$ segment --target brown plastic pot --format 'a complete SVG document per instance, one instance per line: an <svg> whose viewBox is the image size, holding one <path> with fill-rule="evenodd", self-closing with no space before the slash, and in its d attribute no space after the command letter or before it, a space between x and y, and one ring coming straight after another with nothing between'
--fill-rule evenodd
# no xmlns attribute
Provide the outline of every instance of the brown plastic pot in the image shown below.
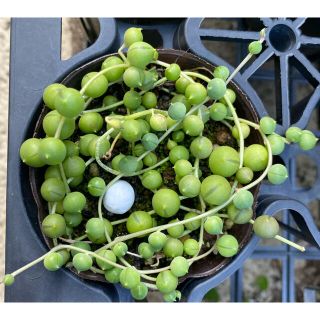
<svg viewBox="0 0 320 320"><path fill-rule="evenodd" d="M180 280L181 282L188 278L194 278L212 276L227 265L233 263L233 259L212 254L194 263L190 268L188 275ZM182 69L192 69L198 67L204 67L212 71L215 66L204 60L192 54L183 51L168 49L159 49L159 59L168 63L178 63ZM112 56L117 54L112 54L103 56L88 63L76 69L63 79L62 83L69 87L80 88L81 80L86 73L99 70L102 63L107 57ZM258 124L258 117L253 105L246 94L231 80L228 86L236 92L237 98L235 105L239 116L254 122ZM43 174L43 169L30 168L29 171L32 192L38 208L38 217L40 225L47 214L47 207L46 202L41 198L40 190ZM240 251L244 248L252 236L252 228L251 224L246 224L242 225L234 225L230 232L238 239ZM42 110L36 124L33 136L39 138L45 135L42 128L42 122L44 117L50 110L43 105ZM74 268L70 268L72 272L76 273L79 277L96 281L106 282L103 275L90 272L82 272L78 274ZM246 140L249 144L256 143L262 143L262 139L256 130L251 130L251 134ZM260 183L252 190L255 200L253 209L255 214L256 201ZM51 239L43 235L45 241L49 248L53 248L53 244Z"/></svg>

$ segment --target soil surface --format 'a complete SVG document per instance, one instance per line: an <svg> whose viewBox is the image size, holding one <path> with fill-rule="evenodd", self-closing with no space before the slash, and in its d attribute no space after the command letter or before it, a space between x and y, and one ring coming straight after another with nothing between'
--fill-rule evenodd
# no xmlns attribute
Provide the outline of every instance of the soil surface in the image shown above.
<svg viewBox="0 0 320 320"><path fill-rule="evenodd" d="M0 74L0 189L0 279L4 271L5 201L6 197L6 166L8 102L9 72L9 68L10 18L0 18L0 59L1 63ZM245 270L244 281L244 288L245 296L249 301L253 300L260 301L279 301L279 271L281 274L281 269L279 263L269 263L268 260L248 260L245 265ZM63 18L62 49L62 58L66 59L85 48L87 40L83 33L78 19L73 19ZM320 261L306 261L300 260L296 265L296 294L298 302L303 300L303 288L307 285L320 285ZM237 47L232 44L205 40L205 45L207 48L229 62L234 65L236 60ZM275 116L274 84L272 82L261 85L260 81L256 81L252 84L267 107L270 115ZM298 161L297 176L298 182L301 186L306 187L313 184L315 175L313 163L311 166L312 174L309 170L311 161L305 158ZM236 29L236 24L233 20L213 19L206 19L202 27L225 29L233 30ZM263 295L256 295L255 275L261 275L265 275L269 280L269 290ZM219 301L230 301L230 280L228 279L216 288L219 294ZM320 210L319 201L317 200L310 203L310 209L319 227L320 227ZM319 128L319 115L315 112L315 116L311 118L308 128ZM298 88L298 94L302 98L308 88L304 86ZM159 295L153 294L149 296L151 301L160 301ZM0 303L3 299L4 288L0 285ZM266 62L266 68L273 66L272 61ZM304 168L308 168L307 173Z"/></svg>

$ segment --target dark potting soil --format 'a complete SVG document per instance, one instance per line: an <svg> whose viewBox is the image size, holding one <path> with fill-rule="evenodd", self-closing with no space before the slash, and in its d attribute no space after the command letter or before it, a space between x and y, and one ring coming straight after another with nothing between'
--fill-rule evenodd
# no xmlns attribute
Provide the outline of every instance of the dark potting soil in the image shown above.
<svg viewBox="0 0 320 320"><path fill-rule="evenodd" d="M78 186L75 189L84 193L87 199L87 205L83 212L83 220L81 224L73 230L75 237L83 235L87 220L94 216L98 218L98 213L97 198L90 195L87 190L87 183L93 177L99 176L104 179L108 184L115 176L110 173L105 171L95 163L91 163L85 172L83 182ZM135 192L135 202L130 211L122 215L112 214L102 207L103 216L111 222L120 219L126 218L133 212L138 210L147 211L153 210L151 201L154 192L144 188L138 176L122 178L134 186ZM208 137L214 145L227 145L233 147L237 147L237 142L232 136L229 128L220 122L209 120L205 125L204 136ZM170 104L170 101L173 96L172 92L175 90L174 83L167 83L157 88L152 91L158 96L158 109L167 110ZM178 192L178 187L175 178L175 174L173 166L169 160L161 166L157 168L163 177L164 186L172 189ZM104 164L111 167L111 162L114 157L120 153L124 154L128 154L128 142L122 139L119 139L114 149L111 157L107 160L101 159ZM155 151L159 161L169 155L167 144L168 139L164 140ZM109 93L121 100L126 90L122 84L115 84L110 88ZM146 261L130 256L128 262L142 269L155 262L153 261ZM122 223L114 226L113 237L121 236L127 234L126 224ZM211 174L208 164L208 159L200 161L199 167L202 173L203 178ZM184 200L183 205L200 210L200 206L198 198ZM134 239L127 242L130 251L137 252L137 247L142 239ZM164 219L154 214L154 225L159 225L168 223L171 219ZM216 237L205 233L204 238L204 243L208 245L212 245ZM96 99L90 104L90 109L100 107L102 103L102 99ZM194 138L186 135L184 141L179 145L185 145L188 149L193 139ZM167 261L163 256L159 256L160 259L157 268L167 265ZM126 107L118 107L115 113L126 115ZM69 140L78 141L82 133L76 130L76 134ZM189 233L186 237L192 237L198 240L198 231ZM181 210L175 218L182 220L186 212ZM100 113L103 117L110 115L111 111L110 110ZM102 135L106 129L106 125L97 135ZM190 161L193 162L192 155L190 155ZM159 71L159 77L163 76L161 75Z"/></svg>

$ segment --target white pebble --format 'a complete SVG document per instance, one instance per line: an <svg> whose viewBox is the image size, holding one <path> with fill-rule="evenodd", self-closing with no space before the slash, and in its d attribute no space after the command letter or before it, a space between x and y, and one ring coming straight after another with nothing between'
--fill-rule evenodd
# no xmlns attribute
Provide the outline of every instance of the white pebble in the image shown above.
<svg viewBox="0 0 320 320"><path fill-rule="evenodd" d="M104 196L103 203L104 207L110 212L116 214L123 214L127 212L132 206L135 200L135 195L134 190L130 183L126 181L122 180L118 180L113 184L109 187Z"/></svg>

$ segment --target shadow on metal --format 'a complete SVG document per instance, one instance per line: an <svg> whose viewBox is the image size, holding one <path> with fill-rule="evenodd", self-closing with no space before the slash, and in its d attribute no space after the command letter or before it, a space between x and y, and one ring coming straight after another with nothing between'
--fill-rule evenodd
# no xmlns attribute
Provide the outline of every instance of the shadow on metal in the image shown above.
<svg viewBox="0 0 320 320"><path fill-rule="evenodd" d="M102 55L114 52L122 42L123 31L130 26L138 26L144 28L147 35L157 30L156 40L159 46L190 51L216 65L225 64L231 71L235 68L203 45L202 40L228 41L237 43L240 53L247 52L247 43L258 38L257 30L242 31L201 28L202 18L179 19L154 19L150 21L104 18L99 19L100 25L100 32L95 42L68 60L60 61L61 31L61 19L12 19L11 39L9 134L7 200L7 214L6 271L9 272L20 267L46 252L46 247L32 225L37 222L30 219L26 212L36 212L36 208L31 192L21 185L21 177L24 173L17 150L25 139L30 136L38 113L36 106L40 107L43 89L50 83L59 81L77 67ZM275 82L277 90L276 107L277 119L280 124L276 131L281 134L291 125L306 127L315 108L319 105L320 73L305 54L300 51L302 47L320 48L320 37L307 35L302 32L306 19L279 19L263 18L259 23L268 27L264 51L242 72L235 77L235 81L253 103L259 116L268 115L267 110L261 99L248 80L258 78L262 85L265 78ZM104 286L88 281L81 280L70 272L61 270L53 274L44 271L42 266L37 266L34 270L21 274L15 286L6 289L5 301L131 301L128 291L118 286ZM283 162L289 166L289 172L292 177L285 186L272 186L266 183L262 185L258 212L273 215L284 209L283 226L288 234L294 234L319 247L320 241L319 232L307 207L308 203L319 198L320 178L310 190L301 190L295 186L295 167L294 163L298 153L295 146L288 146L282 156ZM189 281L180 288L190 301L201 301L206 292L231 275L238 281L232 281L233 300L241 301L241 289L242 273L237 271L248 257L258 255L271 259L281 255L286 262L283 272L284 282L283 301L294 301L294 251L283 245L278 249L268 247L261 251L258 245L259 240L255 235L246 247L234 258L234 262L213 277ZM295 81L310 83L315 90L301 103L292 104ZM301 259L320 258L319 250L315 248L308 248L307 252L296 255ZM275 60L275 75L260 69L270 57ZM315 149L306 153L314 159L319 160L319 146ZM291 77L291 66L295 67L301 74ZM241 19L237 19L240 24L250 26Z"/></svg>
<svg viewBox="0 0 320 320"><path fill-rule="evenodd" d="M300 230L294 230L294 233L298 233L301 238L310 243L320 248L320 233L315 225L308 208L304 206L301 202L287 198L280 198L276 196L272 196L264 199L260 199L257 209L257 215L266 214L272 216L285 209L288 209L293 218L297 221L300 228ZM253 252L256 248L260 239L260 238L254 235L247 246L236 255L233 260L233 263L225 267L217 274L213 277L209 278L190 281L181 288L184 296L186 296L189 302L201 302L205 293L209 291L212 288L217 286L241 267L243 263ZM272 257L272 252L270 252L270 257Z"/></svg>

